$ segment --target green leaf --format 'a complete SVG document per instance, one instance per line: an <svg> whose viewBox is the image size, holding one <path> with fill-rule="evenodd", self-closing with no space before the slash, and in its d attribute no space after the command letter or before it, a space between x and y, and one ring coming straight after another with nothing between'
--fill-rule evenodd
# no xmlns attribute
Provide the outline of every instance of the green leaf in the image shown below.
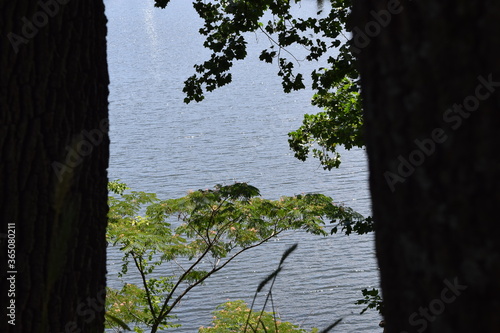
<svg viewBox="0 0 500 333"><path fill-rule="evenodd" d="M124 322L120 319L108 313L105 313L106 320L110 320L116 324L119 327L125 330L131 331L131 328Z"/></svg>

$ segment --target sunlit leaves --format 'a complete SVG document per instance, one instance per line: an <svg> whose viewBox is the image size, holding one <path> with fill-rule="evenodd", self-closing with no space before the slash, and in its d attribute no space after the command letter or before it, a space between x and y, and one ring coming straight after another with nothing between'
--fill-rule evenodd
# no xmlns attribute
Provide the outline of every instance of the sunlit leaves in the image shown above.
<svg viewBox="0 0 500 333"><path fill-rule="evenodd" d="M139 325L134 328L134 332L144 332L143 325L151 326L154 318L152 314L149 306L145 306L148 296L144 290L133 284L127 283L120 289L107 288L106 305L106 327L122 327L124 323L129 324L134 324ZM164 329L171 327L177 327L181 325L169 323L176 317L174 315L170 315L162 321L161 327ZM154 309L159 310L160 300L157 295L151 295L151 303ZM162 288L161 284L170 282L163 280L150 279L149 286L155 285L158 289ZM108 319L108 315L111 315L112 320Z"/></svg>
<svg viewBox="0 0 500 333"><path fill-rule="evenodd" d="M245 183L237 183L230 185L217 185L212 189L194 191L181 198L161 200L154 194L141 192L122 193L119 197L109 197L109 224L107 234L108 242L119 247L123 254L122 277L134 269L142 279L142 287L126 284L120 291L112 291L116 300L108 310L118 321L142 323L148 326L158 325L169 326L169 313L188 291L222 268L241 253L261 244L287 230L300 230L319 235L326 235L325 222L334 222L344 227L347 233L356 230L356 224L362 220L362 216L343 206L335 205L330 197L319 194L303 194L272 200L262 198L257 188ZM113 183L114 188L127 188L124 184ZM164 271L167 263L178 269ZM155 275L162 266L162 278Z"/></svg>
<svg viewBox="0 0 500 333"><path fill-rule="evenodd" d="M120 182L120 180L116 180L114 181L110 181L108 184L108 191L115 194L122 195L125 190L129 189L126 185L126 184Z"/></svg>
<svg viewBox="0 0 500 333"><path fill-rule="evenodd" d="M247 304L240 300L236 300L225 303L219 306L214 313L214 317L211 326L207 327L201 327L198 333L221 333L244 332L245 323L250 315L248 332L265 333L263 332L298 333L305 333L309 331L302 329L297 325L287 322L275 321L275 315L271 312L252 311L248 308ZM309 332L317 332L316 328Z"/></svg>
<svg viewBox="0 0 500 333"><path fill-rule="evenodd" d="M295 157L301 160L306 160L310 152L315 157L319 159L324 168L329 170L340 165L340 155L337 150L337 146L341 145L348 149L355 147L361 147L364 145L362 137L363 125L361 103L357 87L350 79L343 79L334 92L323 92L314 96L313 100L313 104L323 107L324 111L318 113L313 115L305 115L302 126L297 130L289 133L289 144L291 148L295 153Z"/></svg>

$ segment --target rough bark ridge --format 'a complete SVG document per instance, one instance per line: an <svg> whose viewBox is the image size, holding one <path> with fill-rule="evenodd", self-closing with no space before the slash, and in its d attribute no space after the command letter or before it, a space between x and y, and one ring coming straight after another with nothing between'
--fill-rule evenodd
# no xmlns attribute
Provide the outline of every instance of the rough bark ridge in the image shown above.
<svg viewBox="0 0 500 333"><path fill-rule="evenodd" d="M500 244L498 238L500 227L497 220L500 197L500 155L498 151L500 120L500 63L498 56L500 49L500 1L442 1L420 0L408 1L356 0L353 9L353 25L366 34L365 38L358 32L353 38L360 51L358 57L365 111L366 136L374 219L376 223L376 245L386 309L387 332L498 332L500 325ZM389 19L384 19L384 11L390 12Z"/></svg>
<svg viewBox="0 0 500 333"><path fill-rule="evenodd" d="M109 151L109 141L106 128L108 116L108 78L106 58L106 20L102 1L53 0L37 1L0 1L0 92L0 207L1 233L7 234L7 223L15 223L15 267L6 269L7 257L7 238L2 236L0 256L2 270L0 283L2 315L0 332L103 332L103 306L106 266L106 246L105 235L107 207L107 170ZM7 323L6 309L11 299L15 299L15 326ZM15 297L7 297L7 291L13 285L6 279L7 270L15 270Z"/></svg>

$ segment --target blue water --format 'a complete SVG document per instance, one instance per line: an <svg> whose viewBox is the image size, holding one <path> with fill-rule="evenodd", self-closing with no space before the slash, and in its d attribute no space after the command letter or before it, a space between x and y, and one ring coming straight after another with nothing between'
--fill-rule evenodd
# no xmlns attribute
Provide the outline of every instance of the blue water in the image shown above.
<svg viewBox="0 0 500 333"><path fill-rule="evenodd" d="M183 81L193 73L192 65L205 59L207 53L201 45L203 38L196 33L201 23L188 1L175 0L164 10L153 8L153 1L135 0L105 0L108 22L108 61L111 80L110 91L111 155L109 179L120 179L136 190L157 193L160 198L182 197L189 190L212 187L219 183L247 182L259 188L263 197L272 199L305 192L320 192L366 215L370 214L366 156L362 149L344 151L341 169L325 172L316 160L302 162L295 159L288 147L287 133L299 127L304 113L316 113L318 109L310 105L311 91L303 91L287 94L282 93L277 66L258 62L259 49L269 46L265 36L249 34L250 59L235 65L232 84L208 95L202 103L185 105L182 91ZM305 327L324 327L339 318L345 318L334 332L379 332L377 314L372 311L359 316L362 306L352 304L361 297L360 289L378 286L378 272L374 252L372 236L336 235L323 238L302 233L290 233L243 256L230 267L221 271L202 286L192 290L177 312L182 327L173 330L177 332L197 332L197 327L209 325L214 308L228 299L243 299L249 302L259 281L275 268L283 251L291 244L299 241L299 248L290 258L274 289L275 302L283 319L301 324ZM111 247L108 252L108 284L118 288L121 283L116 274L120 268L120 253ZM309 0L294 9L299 13L315 15L318 2ZM319 64L295 64L306 73ZM300 56L301 49L290 49L292 53ZM129 281L138 282L137 276L131 276Z"/></svg>

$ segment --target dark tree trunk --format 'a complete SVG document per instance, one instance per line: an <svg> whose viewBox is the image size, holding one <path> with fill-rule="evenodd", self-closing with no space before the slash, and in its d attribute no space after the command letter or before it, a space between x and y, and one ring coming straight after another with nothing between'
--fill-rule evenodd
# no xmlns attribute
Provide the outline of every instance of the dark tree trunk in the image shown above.
<svg viewBox="0 0 500 333"><path fill-rule="evenodd" d="M104 315L103 308L106 266L106 244L105 235L107 207L107 170L109 151L109 141L107 133L108 105L108 78L106 58L106 20L102 1L55 0L29 1L12 1L0 0L0 7L0 111L0 194L1 246L0 259L2 269L0 275L2 319L0 325L0 332L103 332ZM6 308L15 300L15 311ZM11 254L15 238L15 259Z"/></svg>
<svg viewBox="0 0 500 333"><path fill-rule="evenodd" d="M403 1L359 0L354 2L353 15L354 39L361 78L365 112L366 136L374 219L376 223L376 245L381 274L381 281L386 308L386 332L498 332L500 328L500 252L498 213L500 202L500 155L498 149L500 138L500 1L437 1L425 0Z"/></svg>

